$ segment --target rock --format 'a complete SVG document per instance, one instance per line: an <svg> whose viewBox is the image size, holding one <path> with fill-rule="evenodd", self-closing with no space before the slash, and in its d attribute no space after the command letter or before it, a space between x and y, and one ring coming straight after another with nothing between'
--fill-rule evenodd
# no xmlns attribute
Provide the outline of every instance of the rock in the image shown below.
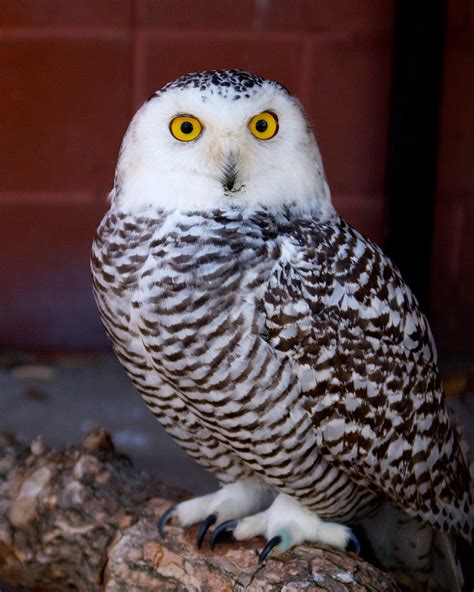
<svg viewBox="0 0 474 592"><path fill-rule="evenodd" d="M207 541L199 551L195 545L197 527L184 530L174 526L167 527L165 540L160 538L157 526L159 516L172 502L184 499L185 494L152 480L133 468L128 460L115 452L110 435L101 428L96 428L85 436L82 446L48 450L40 438L35 439L29 448L19 444L13 437L0 434L1 477L0 482L0 579L10 585L52 591L76 589L82 592L156 592L160 591L201 592L296 592L397 591L397 587L389 577L354 554L316 545L302 545L279 557L271 557L263 564L258 564L258 552L265 542L258 539L247 542L220 544L213 553Z"/></svg>

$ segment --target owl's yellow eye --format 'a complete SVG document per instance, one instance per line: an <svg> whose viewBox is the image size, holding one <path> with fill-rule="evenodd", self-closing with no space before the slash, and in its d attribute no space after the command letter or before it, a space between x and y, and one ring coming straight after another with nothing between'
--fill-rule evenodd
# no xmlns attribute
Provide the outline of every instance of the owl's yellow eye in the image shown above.
<svg viewBox="0 0 474 592"><path fill-rule="evenodd" d="M181 115L172 119L169 126L171 134L178 140L185 142L188 142L196 139L202 133L202 125L198 119L190 115Z"/></svg>
<svg viewBox="0 0 474 592"><path fill-rule="evenodd" d="M278 125L278 118L273 112L265 111L253 117L249 122L248 127L251 133L257 138L261 140L267 140L273 138L277 134L279 126Z"/></svg>

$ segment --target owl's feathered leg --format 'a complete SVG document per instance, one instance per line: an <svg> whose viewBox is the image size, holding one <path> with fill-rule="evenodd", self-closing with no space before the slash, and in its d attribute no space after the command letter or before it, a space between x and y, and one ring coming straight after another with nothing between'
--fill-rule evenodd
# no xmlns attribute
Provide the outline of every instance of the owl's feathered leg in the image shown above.
<svg viewBox="0 0 474 592"><path fill-rule="evenodd" d="M318 542L344 549L352 541L358 551L358 542L350 528L337 523L324 521L311 511L303 506L295 499L285 494L279 494L269 508L261 512L234 522L220 525L216 528L210 543L215 544L222 531L232 529L234 538L238 540L249 539L262 534L268 541L260 556L262 561L274 548L279 555L292 547L307 541Z"/></svg>
<svg viewBox="0 0 474 592"><path fill-rule="evenodd" d="M257 513L269 507L275 497L274 491L258 479L248 478L226 485L214 493L184 501L169 509L161 516L159 523L159 530L162 536L167 523L172 521L183 527L190 526L199 522L204 521L200 529L197 542L199 548L208 529L213 523L237 519Z"/></svg>

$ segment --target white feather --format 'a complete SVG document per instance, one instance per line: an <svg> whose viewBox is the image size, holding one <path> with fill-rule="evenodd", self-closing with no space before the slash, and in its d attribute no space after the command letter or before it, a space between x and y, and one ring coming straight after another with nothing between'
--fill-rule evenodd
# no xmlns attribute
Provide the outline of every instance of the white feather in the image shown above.
<svg viewBox="0 0 474 592"><path fill-rule="evenodd" d="M171 210L206 210L226 205L253 206L259 204L276 208L286 203L295 203L304 210L319 208L322 217L328 217L334 213L318 147L298 101L266 81L254 95L241 101L233 102L209 91L202 92L194 88L170 89L144 104L134 117L124 139L117 168L118 186L110 197L125 211L135 212L150 206ZM204 130L196 140L189 142L177 141L168 130L170 122L177 114L188 113L200 119ZM255 138L248 129L248 123L252 117L267 109L277 113L279 121L279 131L272 139L264 141ZM234 154L238 172L234 191L228 192L222 184L223 171L230 154Z"/></svg>

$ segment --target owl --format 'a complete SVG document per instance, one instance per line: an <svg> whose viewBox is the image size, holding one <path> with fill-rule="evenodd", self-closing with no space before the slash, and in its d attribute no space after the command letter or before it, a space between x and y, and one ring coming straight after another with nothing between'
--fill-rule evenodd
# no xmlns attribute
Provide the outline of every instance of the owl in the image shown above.
<svg viewBox="0 0 474 592"><path fill-rule="evenodd" d="M375 560L409 590L462 590L463 577L458 558L473 539L471 476L462 438L446 407L438 373L435 347L427 321L399 272L378 247L345 222L333 207L318 146L300 102L281 84L237 69L188 74L158 90L136 113L122 142L109 209L96 233L92 256L93 288L102 320L117 357L154 416L189 455L215 475L222 486L217 492L183 502L169 509L159 522L162 534L169 520L184 527L200 522L199 546L209 531L212 546L229 530L237 541L261 535L267 540L260 559L307 541L361 551L355 532L362 533Z"/></svg>

